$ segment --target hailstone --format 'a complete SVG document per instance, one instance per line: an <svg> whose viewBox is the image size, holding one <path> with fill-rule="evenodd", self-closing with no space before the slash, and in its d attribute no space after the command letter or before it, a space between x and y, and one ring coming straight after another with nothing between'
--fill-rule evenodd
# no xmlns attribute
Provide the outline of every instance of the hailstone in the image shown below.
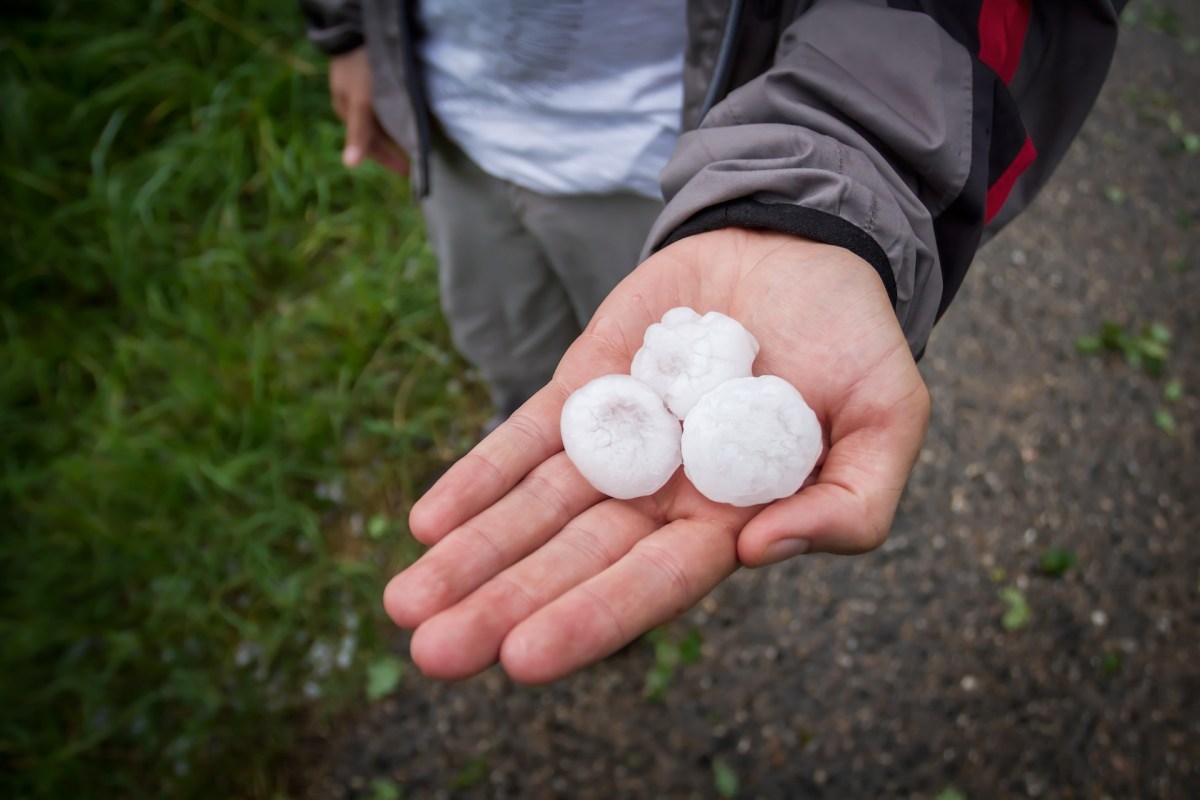
<svg viewBox="0 0 1200 800"><path fill-rule="evenodd" d="M792 385L778 376L736 378L725 382L700 398L685 420L681 446L685 474L701 494L713 501L744 507L773 501L796 493L815 466L822 449L822 431L815 414Z"/></svg>
<svg viewBox="0 0 1200 800"><path fill-rule="evenodd" d="M681 464L681 429L679 421L665 406L653 389L632 376L612 374L594 379L570 395L563 408L560 424L564 450L581 474L598 490L616 499L628 499L653 494L667 482Z"/></svg>
<svg viewBox="0 0 1200 800"><path fill-rule="evenodd" d="M690 308L680 307L667 311L660 323L652 324L645 333L643 345L634 356L630 373L653 388L677 417L683 420L702 396L727 380L751 376L752 364L759 350L759 343L739 322L719 312L711 311L702 316Z"/></svg>

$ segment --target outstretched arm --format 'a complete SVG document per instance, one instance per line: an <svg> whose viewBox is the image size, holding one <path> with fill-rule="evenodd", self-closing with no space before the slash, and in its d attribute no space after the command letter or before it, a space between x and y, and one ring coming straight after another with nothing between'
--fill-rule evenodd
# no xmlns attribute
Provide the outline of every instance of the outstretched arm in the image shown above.
<svg viewBox="0 0 1200 800"><path fill-rule="evenodd" d="M555 680L610 654L639 635L685 611L742 564L760 566L805 552L860 553L877 547L885 537L929 419L929 399L877 272L847 250L779 234L726 229L683 239L650 258L614 290L561 363L553 381L456 466L415 506L410 517L413 534L432 549L388 585L384 605L397 624L414 630L412 658L426 674L445 679L468 677L499 661L514 679L532 684ZM827 454L815 481L795 495L769 505L741 509L710 502L696 492L681 471L655 496L628 501L607 500L585 482L562 453L558 418L567 394L598 375L627 372L644 330L670 308L682 305L725 313L741 321L763 345L754 371L782 376L798 387L817 414L826 435Z"/></svg>
<svg viewBox="0 0 1200 800"><path fill-rule="evenodd" d="M741 564L759 566L806 552L860 553L883 542L928 424L929 398L913 361L955 291L983 236L1029 202L1078 128L1111 59L1117 10L1106 0L1077 0L1030 9L1028 2L984 5L1015 12L991 16L956 2L816 3L780 38L771 68L731 92L681 143L663 175L668 204L650 239L655 253L615 290L562 362L553 382L452 470L412 511L411 527L430 552L389 584L384 602L396 623L416 630L411 649L417 665L436 678L463 678L499 661L516 680L542 683L571 673L685 610ZM568 393L600 374L626 371L646 327L680 304L725 313L742 322L763 345L754 371L781 376L799 388L822 422L828 451L815 480L793 496L759 508L737 509L708 502L679 473L655 496L632 501L606 500L583 481L561 451L557 418ZM1036 46L1028 76L1018 73L1028 37ZM1073 89L1062 96L1062 73Z"/></svg>

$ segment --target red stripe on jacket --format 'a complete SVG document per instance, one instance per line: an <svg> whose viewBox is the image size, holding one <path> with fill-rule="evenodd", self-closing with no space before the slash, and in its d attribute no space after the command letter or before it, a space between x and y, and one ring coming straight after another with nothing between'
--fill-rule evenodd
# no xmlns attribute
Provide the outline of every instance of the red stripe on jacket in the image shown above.
<svg viewBox="0 0 1200 800"><path fill-rule="evenodd" d="M1030 19L1032 0L983 0L979 18L980 60L994 71L1007 86L1017 71ZM1031 139L1027 136L1021 150L1005 170L987 190L985 208L985 224L991 221L1000 210L1018 178L1036 158L1036 150Z"/></svg>
<svg viewBox="0 0 1200 800"><path fill-rule="evenodd" d="M1011 82L1018 66L1030 18L1032 0L983 0L979 18L980 60L994 71L1006 85Z"/></svg>
<svg viewBox="0 0 1200 800"><path fill-rule="evenodd" d="M1036 150L1031 139L1027 136L1024 144L1016 157L999 177L989 188L986 195L985 210L985 223L990 222L1000 210L1006 200L1018 178L1036 158Z"/></svg>

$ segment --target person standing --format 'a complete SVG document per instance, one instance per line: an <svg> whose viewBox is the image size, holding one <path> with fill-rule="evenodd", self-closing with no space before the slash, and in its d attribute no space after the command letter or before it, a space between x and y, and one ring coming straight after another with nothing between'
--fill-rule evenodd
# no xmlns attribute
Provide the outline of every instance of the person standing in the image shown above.
<svg viewBox="0 0 1200 800"><path fill-rule="evenodd" d="M441 304L457 349L482 373L497 415L485 427L492 430L549 381L559 360L615 285L633 269L651 226L664 208L657 178L674 147L681 125L685 33L684 0L648 0L478 3L471 0L427 0L405 18L411 35L394 55L421 76L406 89L422 105L410 112L426 143L415 178L431 246L438 260ZM333 51L329 74L335 108L348 126L344 161L352 167L369 155L400 174L409 173L409 154L387 135L372 106L373 66L362 36L334 43L327 27L315 40ZM330 4L307 3L311 19L323 4L330 15Z"/></svg>

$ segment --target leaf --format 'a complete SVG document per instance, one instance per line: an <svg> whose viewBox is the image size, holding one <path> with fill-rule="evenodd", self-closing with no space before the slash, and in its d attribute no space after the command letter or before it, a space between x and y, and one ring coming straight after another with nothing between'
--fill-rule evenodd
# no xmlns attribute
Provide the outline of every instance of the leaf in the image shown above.
<svg viewBox="0 0 1200 800"><path fill-rule="evenodd" d="M1057 577L1062 575L1069 569L1077 564L1077 559L1073 552L1064 548L1055 547L1048 550L1044 553L1039 564L1039 570L1043 575Z"/></svg>
<svg viewBox="0 0 1200 800"><path fill-rule="evenodd" d="M1169 435L1174 434L1177 428L1177 425L1173 415L1167 409L1159 408L1155 414L1155 424L1162 430Z"/></svg>
<svg viewBox="0 0 1200 800"><path fill-rule="evenodd" d="M694 664L699 660L701 653L703 641L703 637L699 629L692 628L687 634L679 645L679 656L681 664Z"/></svg>
<svg viewBox="0 0 1200 800"><path fill-rule="evenodd" d="M953 786L947 786L936 796L935 800L966 800L966 797Z"/></svg>
<svg viewBox="0 0 1200 800"><path fill-rule="evenodd" d="M656 665L647 672L644 690L645 697L649 700L659 702L663 701L675 670L670 666Z"/></svg>
<svg viewBox="0 0 1200 800"><path fill-rule="evenodd" d="M1161 323L1156 322L1151 325L1148 330L1148 335L1154 342L1166 345L1172 341L1172 336L1171 332L1166 326Z"/></svg>
<svg viewBox="0 0 1200 800"><path fill-rule="evenodd" d="M402 794L400 787L394 781L384 778L377 778L372 782L370 792L367 796L367 800L401 800Z"/></svg>
<svg viewBox="0 0 1200 800"><path fill-rule="evenodd" d="M1103 321L1101 327L1100 337L1104 345L1110 349L1116 350L1123 349L1122 344L1127 337L1126 331L1121 324L1110 321Z"/></svg>
<svg viewBox="0 0 1200 800"><path fill-rule="evenodd" d="M735 798L739 791L739 779L733 769L720 759L714 759L712 766L714 785L719 796L726 798Z"/></svg>
<svg viewBox="0 0 1200 800"><path fill-rule="evenodd" d="M388 532L390 526L389 521L384 515L375 515L370 520L368 524L367 531L370 538L376 540L383 538Z"/></svg>
<svg viewBox="0 0 1200 800"><path fill-rule="evenodd" d="M1105 194L1108 200L1114 204L1120 205L1126 201L1126 195L1123 189L1114 185L1108 185L1105 190Z"/></svg>
<svg viewBox="0 0 1200 800"><path fill-rule="evenodd" d="M369 665L367 676L367 698L371 701L377 700L394 692L402 678L405 668L405 663L395 656L386 655L377 659Z"/></svg>
<svg viewBox="0 0 1200 800"><path fill-rule="evenodd" d="M1002 618L1002 625L1006 631L1015 631L1021 629L1029 623L1031 616L1030 607L1021 591L1013 587L1006 587L1000 590L1001 599L1005 602L1008 607Z"/></svg>
<svg viewBox="0 0 1200 800"><path fill-rule="evenodd" d="M1165 385L1163 392L1163 396L1165 400L1172 403L1176 402L1182 398L1182 385L1179 379L1173 379Z"/></svg>
<svg viewBox="0 0 1200 800"><path fill-rule="evenodd" d="M656 642L654 647L656 664L660 667L671 669L678 665L680 660L679 647L674 643L666 639Z"/></svg>
<svg viewBox="0 0 1200 800"><path fill-rule="evenodd" d="M1085 355L1091 355L1099 353L1104 348L1104 344L1099 336L1089 335L1078 337L1074 343L1078 352Z"/></svg>
<svg viewBox="0 0 1200 800"><path fill-rule="evenodd" d="M480 785L486 779L489 768L486 757L481 755L473 758L467 764L455 777L452 785L454 789L469 789Z"/></svg>
<svg viewBox="0 0 1200 800"><path fill-rule="evenodd" d="M1101 670L1105 677L1111 677L1121 670L1122 662L1122 657L1119 651L1110 651L1104 654L1101 664Z"/></svg>

